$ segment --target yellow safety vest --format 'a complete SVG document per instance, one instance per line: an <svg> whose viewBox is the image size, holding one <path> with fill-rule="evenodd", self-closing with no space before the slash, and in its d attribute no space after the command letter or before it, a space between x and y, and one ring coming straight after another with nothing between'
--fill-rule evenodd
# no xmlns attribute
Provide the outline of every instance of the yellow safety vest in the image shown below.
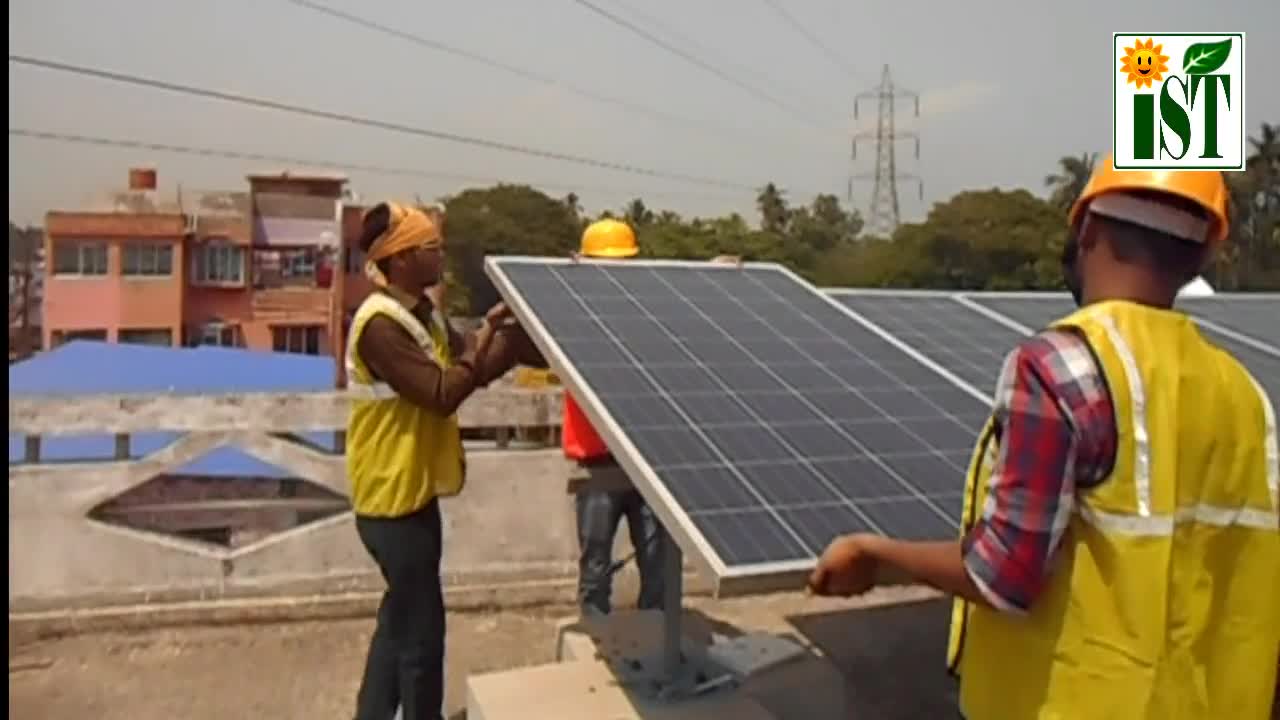
<svg viewBox="0 0 1280 720"><path fill-rule="evenodd" d="M376 380L359 356L357 344L369 320L379 314L388 316L409 332L423 350L433 356L442 369L451 365L448 334L442 317L436 312L429 330L399 302L382 292L374 292L360 305L352 321L346 353L348 385L352 403L347 429L347 471L351 483L353 511L362 516L392 517L405 515L425 507L433 498L459 494L465 482L464 457L456 415L445 417L431 412L397 395L388 384Z"/></svg>
<svg viewBox="0 0 1280 720"><path fill-rule="evenodd" d="M1269 715L1280 653L1280 467L1274 410L1265 392L1236 360L1203 339L1187 315L1114 300L1089 306L1053 324L1082 331L1099 361L1114 402L1119 442L1114 470L1099 487L1080 491L1046 588L1025 617L956 601L953 612L948 664L960 672L960 707L968 720L1210 720L1261 720ZM989 421L975 449L967 483L962 534L980 518L999 439Z"/></svg>

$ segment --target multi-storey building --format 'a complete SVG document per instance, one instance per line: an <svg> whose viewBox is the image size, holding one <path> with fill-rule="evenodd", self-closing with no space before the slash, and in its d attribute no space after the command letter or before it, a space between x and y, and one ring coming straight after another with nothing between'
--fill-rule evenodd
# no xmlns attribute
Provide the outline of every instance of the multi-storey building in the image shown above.
<svg viewBox="0 0 1280 720"><path fill-rule="evenodd" d="M311 354L333 353L335 329L369 291L355 246L361 209L344 202L345 176L285 173L248 176L248 191L206 193L177 192L172 200L159 199L154 169L130 170L128 189L82 210L48 212L45 227L46 278L43 301L43 346L47 349L76 338L173 346L209 344ZM345 246L356 252L338 253Z"/></svg>

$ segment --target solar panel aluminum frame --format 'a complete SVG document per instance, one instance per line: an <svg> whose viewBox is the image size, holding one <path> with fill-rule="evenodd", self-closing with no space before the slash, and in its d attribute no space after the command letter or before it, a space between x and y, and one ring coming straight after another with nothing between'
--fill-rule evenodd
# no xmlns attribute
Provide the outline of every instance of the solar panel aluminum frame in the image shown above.
<svg viewBox="0 0 1280 720"><path fill-rule="evenodd" d="M550 366L577 400L578 405L639 492L686 556L691 556L698 566L713 579L715 596L741 595L801 587L814 564L813 560L783 561L731 567L722 559L660 480L656 472L626 435L578 370L505 273L502 264L535 264L565 266L577 263L634 267L698 267L728 272L738 270L737 265L678 260L555 258L523 256L502 256L485 258L486 273ZM776 268L780 266L767 263L743 263L744 268Z"/></svg>
<svg viewBox="0 0 1280 720"><path fill-rule="evenodd" d="M579 264L614 265L629 267L686 267L731 272L741 268L772 270L806 287L810 284L787 267L774 263L721 264L686 260L614 259L580 259L519 256L486 257L486 273L541 352L572 394L579 400L579 405L633 483L686 555L691 555L702 569L714 579L716 596L744 595L801 587L814 566L817 558L735 565L725 563L658 478L657 474L626 436L618 422L613 418L517 289L503 270L503 264L536 264L552 266ZM814 288L815 294L832 307L980 401L990 405L991 398L902 340L864 318L822 290Z"/></svg>

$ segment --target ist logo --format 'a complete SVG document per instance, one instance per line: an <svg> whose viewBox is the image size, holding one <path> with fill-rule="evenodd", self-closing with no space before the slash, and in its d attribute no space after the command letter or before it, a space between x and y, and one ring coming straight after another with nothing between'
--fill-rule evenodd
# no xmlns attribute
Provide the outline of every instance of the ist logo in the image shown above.
<svg viewBox="0 0 1280 720"><path fill-rule="evenodd" d="M1174 170L1214 169L1228 171L1245 169L1245 33L1113 33L1113 153L1115 170L1153 169Z"/></svg>

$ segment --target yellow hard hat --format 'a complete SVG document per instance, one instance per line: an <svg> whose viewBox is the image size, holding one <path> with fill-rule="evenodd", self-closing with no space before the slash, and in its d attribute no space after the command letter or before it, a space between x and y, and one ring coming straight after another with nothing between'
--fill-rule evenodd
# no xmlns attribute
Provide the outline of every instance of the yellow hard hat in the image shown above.
<svg viewBox="0 0 1280 720"><path fill-rule="evenodd" d="M625 223L611 219L604 219L593 223L587 227L582 236L580 254L584 256L606 258L622 258L635 256L639 250L634 231Z"/></svg>
<svg viewBox="0 0 1280 720"><path fill-rule="evenodd" d="M1075 226L1087 204L1105 194L1128 191L1147 191L1170 194L1194 202L1206 211L1210 219L1206 239L1210 245L1216 245L1224 241L1228 235L1229 223L1227 211L1228 191L1223 175L1220 171L1114 170L1112 155L1108 155L1097 163L1091 177L1070 211L1069 224Z"/></svg>

